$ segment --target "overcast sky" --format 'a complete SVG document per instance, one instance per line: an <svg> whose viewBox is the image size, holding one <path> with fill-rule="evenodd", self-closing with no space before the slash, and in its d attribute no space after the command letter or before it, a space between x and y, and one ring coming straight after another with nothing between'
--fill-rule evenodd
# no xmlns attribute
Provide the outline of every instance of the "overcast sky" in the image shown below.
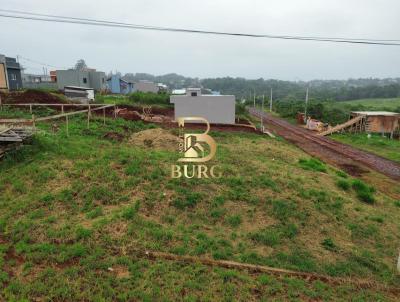
<svg viewBox="0 0 400 302"><path fill-rule="evenodd" d="M103 71L140 72L156 74L175 73L199 78L230 76L237 77L293 80L328 79L345 79L353 77L400 77L400 46L375 46L336 44L321 42L289 41L255 38L246 38L159 32L18 20L0 18L1 37L0 52L8 56L20 56L60 67L72 67L78 59L84 58L89 66ZM1 8L78 17L93 18L147 25L262 34L348 37L357 38L400 39L400 0L281 0L277 1L263 0L112 0L73 0L65 1L43 0L15 0L9 1L1 0ZM27 72L40 73L43 67L34 63L21 60L27 68Z"/></svg>

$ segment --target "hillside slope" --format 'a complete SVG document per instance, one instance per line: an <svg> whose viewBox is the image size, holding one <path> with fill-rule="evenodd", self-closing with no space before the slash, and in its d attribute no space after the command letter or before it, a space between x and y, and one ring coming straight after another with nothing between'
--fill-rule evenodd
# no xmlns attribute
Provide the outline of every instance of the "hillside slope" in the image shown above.
<svg viewBox="0 0 400 302"><path fill-rule="evenodd" d="M221 179L171 179L169 173L178 156L168 145L153 148L153 143L147 141L143 147L129 140L130 134L155 126L143 123L109 119L104 127L101 121L92 122L88 131L85 119L70 119L70 136L66 137L63 124L58 133L40 132L31 144L13 153L0 163L0 244L2 257L1 296L6 300L26 298L32 299L81 301L178 300L192 301L199 299L206 301L231 300L254 301L262 299L343 300L395 300L396 294L389 291L359 289L350 285L335 286L318 281L309 281L292 277L277 277L238 270L183 263L161 259L150 260L141 256L147 250L272 266L306 272L371 280L383 285L399 287L400 279L394 270L398 252L400 220L400 203L380 192L367 188L375 203L362 197L358 188L366 185L352 179L344 173L312 159L299 149L281 140L253 134L211 133L219 146L213 164L221 165L224 175ZM49 125L40 125L45 131Z"/></svg>

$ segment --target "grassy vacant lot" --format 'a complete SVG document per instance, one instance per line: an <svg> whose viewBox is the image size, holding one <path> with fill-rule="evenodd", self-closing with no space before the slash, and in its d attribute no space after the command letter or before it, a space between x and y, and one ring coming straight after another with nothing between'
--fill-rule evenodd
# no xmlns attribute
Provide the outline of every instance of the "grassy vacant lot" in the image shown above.
<svg viewBox="0 0 400 302"><path fill-rule="evenodd" d="M329 104L334 108L349 110L386 110L391 111L400 109L400 98L378 98L376 99L362 99L340 102L336 102Z"/></svg>
<svg viewBox="0 0 400 302"><path fill-rule="evenodd" d="M140 255L144 250L148 250L273 266L301 271L357 278L367 278L386 285L399 286L400 279L395 270L400 236L400 201L393 200L380 191L350 177L344 173L311 158L295 147L281 140L252 134L211 133L219 146L213 163L222 166L224 177L219 179L170 179L170 166L178 158L176 152L141 148L130 144L127 138L135 132L156 126L121 120L108 120L105 127L101 121L91 123L91 128L86 130L86 121L83 117L70 119L70 137L66 136L64 125L57 134L48 133L49 125L40 125L44 131L37 134L31 145L10 154L0 164L0 278L2 299L10 301L40 300L45 301L206 301L313 300L396 301L395 294L372 289L362 290L350 285L333 286L319 281L308 281L291 277L277 277L243 271L163 260L147 260ZM111 131L127 137L121 141L110 140L103 135Z"/></svg>
<svg viewBox="0 0 400 302"><path fill-rule="evenodd" d="M358 148L364 150L374 153L386 158L390 159L394 161L400 162L400 141L397 139L390 139L382 136L378 134L372 135L369 139L366 133L361 133L359 134L335 134L331 137L334 139L353 146Z"/></svg>

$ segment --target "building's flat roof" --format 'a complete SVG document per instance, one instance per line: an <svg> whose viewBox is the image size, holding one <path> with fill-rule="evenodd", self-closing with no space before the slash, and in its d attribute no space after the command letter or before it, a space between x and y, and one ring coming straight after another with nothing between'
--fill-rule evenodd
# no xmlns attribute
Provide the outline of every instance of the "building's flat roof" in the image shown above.
<svg viewBox="0 0 400 302"><path fill-rule="evenodd" d="M83 87L75 86L65 86L64 89L68 89L83 90L94 90L94 88Z"/></svg>
<svg viewBox="0 0 400 302"><path fill-rule="evenodd" d="M355 114L371 116L395 116L399 115L400 117L400 113L384 111L354 111L351 113Z"/></svg>

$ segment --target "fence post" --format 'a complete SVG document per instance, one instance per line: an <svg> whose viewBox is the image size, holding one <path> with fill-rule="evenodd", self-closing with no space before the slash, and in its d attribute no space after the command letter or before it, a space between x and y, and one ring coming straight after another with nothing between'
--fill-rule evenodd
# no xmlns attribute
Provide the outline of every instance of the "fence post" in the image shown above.
<svg viewBox="0 0 400 302"><path fill-rule="evenodd" d="M104 126L106 122L105 109L106 108L103 108L103 122Z"/></svg>
<svg viewBox="0 0 400 302"><path fill-rule="evenodd" d="M89 129L90 123L90 118L91 108L89 103L88 110L87 124L87 128Z"/></svg>
<svg viewBox="0 0 400 302"><path fill-rule="evenodd" d="M66 116L66 131L68 137L69 135L69 119L67 114Z"/></svg>
<svg viewBox="0 0 400 302"><path fill-rule="evenodd" d="M33 129L36 130L35 116L36 115L32 114L32 121Z"/></svg>

